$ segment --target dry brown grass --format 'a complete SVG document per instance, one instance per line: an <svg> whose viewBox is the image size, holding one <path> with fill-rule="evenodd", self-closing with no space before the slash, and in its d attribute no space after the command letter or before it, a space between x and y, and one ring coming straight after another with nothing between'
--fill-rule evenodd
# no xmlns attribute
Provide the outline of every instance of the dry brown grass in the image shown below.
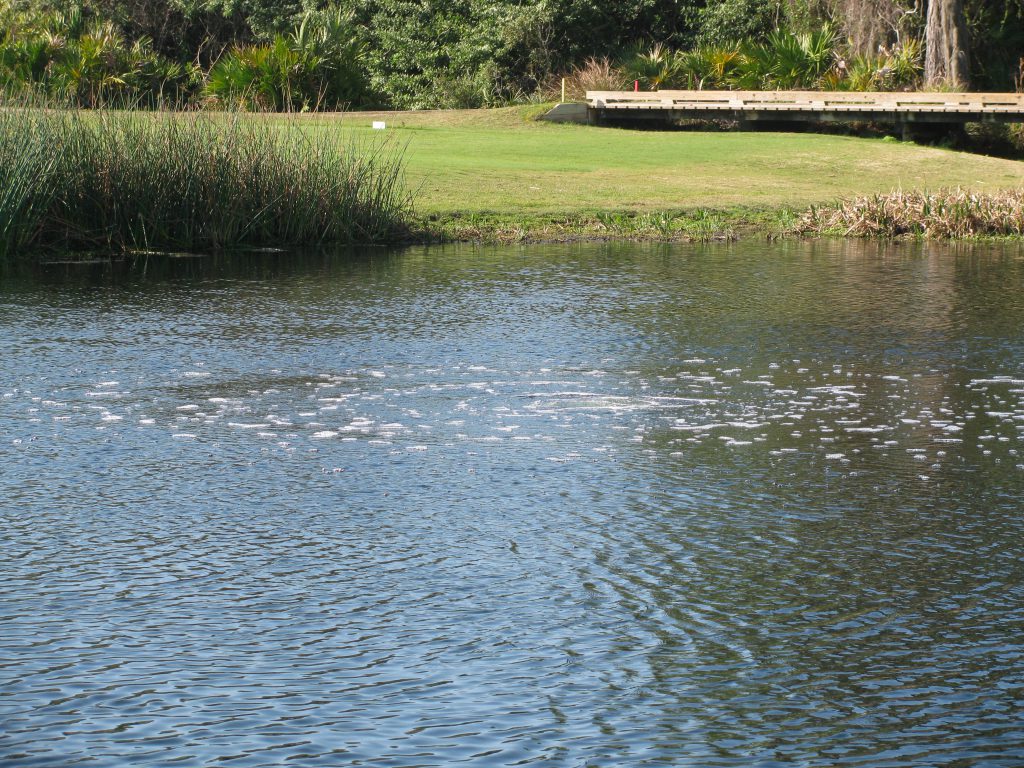
<svg viewBox="0 0 1024 768"><path fill-rule="evenodd" d="M567 101L580 101L585 99L587 90L621 90L625 85L626 76L606 57L596 58L590 57L581 65L574 68L564 76L565 84L565 96ZM561 96L561 77L555 76L548 79L541 87L541 92L546 99L557 101Z"/></svg>
<svg viewBox="0 0 1024 768"><path fill-rule="evenodd" d="M976 193L960 189L946 189L935 193L895 191L891 193L861 197L827 206L812 207L799 219L795 229L803 234L837 234L856 237L919 237L941 239L960 239L976 237L1024 236L1024 188L988 194Z"/></svg>

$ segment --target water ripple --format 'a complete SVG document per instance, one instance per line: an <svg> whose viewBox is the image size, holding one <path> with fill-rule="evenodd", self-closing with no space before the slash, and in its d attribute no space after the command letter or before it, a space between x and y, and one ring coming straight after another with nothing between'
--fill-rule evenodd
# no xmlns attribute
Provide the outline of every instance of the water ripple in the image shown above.
<svg viewBox="0 0 1024 768"><path fill-rule="evenodd" d="M558 765L831 766L1020 765L1024 684L1024 528L1018 506L1024 491L1024 262L1018 253L788 242L778 247L575 248L417 251L347 261L167 266L167 275L52 275L0 284L0 499L0 766Z"/></svg>

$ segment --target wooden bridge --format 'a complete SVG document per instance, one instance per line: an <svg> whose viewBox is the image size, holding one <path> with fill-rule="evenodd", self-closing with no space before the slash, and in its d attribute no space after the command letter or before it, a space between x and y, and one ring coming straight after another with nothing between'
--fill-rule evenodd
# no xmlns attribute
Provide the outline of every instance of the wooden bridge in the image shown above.
<svg viewBox="0 0 1024 768"><path fill-rule="evenodd" d="M916 126L948 127L970 122L1024 122L1024 94L1008 93L762 91L700 91L663 90L652 92L606 91L587 91L587 120L593 123L641 120L736 120L747 127L793 122L890 122L906 129Z"/></svg>

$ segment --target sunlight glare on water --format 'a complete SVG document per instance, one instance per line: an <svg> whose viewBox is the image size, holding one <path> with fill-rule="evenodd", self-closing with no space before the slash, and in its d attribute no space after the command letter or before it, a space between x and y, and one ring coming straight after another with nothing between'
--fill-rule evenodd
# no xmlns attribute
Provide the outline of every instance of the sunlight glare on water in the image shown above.
<svg viewBox="0 0 1024 768"><path fill-rule="evenodd" d="M817 243L700 246L607 245L444 249L156 263L142 269L50 267L0 279L0 766L365 765L1019 766L1024 749L1024 518L1024 253L1011 249Z"/></svg>

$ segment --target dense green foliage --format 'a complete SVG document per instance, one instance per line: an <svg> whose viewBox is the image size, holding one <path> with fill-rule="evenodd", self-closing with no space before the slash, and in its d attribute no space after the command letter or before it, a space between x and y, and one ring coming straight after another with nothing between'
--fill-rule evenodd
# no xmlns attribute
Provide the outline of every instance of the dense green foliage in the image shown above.
<svg viewBox="0 0 1024 768"><path fill-rule="evenodd" d="M652 85L675 82L732 87L805 87L898 88L916 85L924 40L923 5L913 0L439 0L0 0L0 83L30 84L88 105L115 98L139 101L210 100L255 108L297 110L345 106L468 107L496 105L532 98L589 61L607 60L617 73ZM1007 91L1020 83L1024 40L1024 0L962 0L970 39L971 77L975 87Z"/></svg>
<svg viewBox="0 0 1024 768"><path fill-rule="evenodd" d="M588 65L573 71L571 81L594 84L592 89L628 87L637 81L643 89L727 89L756 90L771 89L890 90L915 87L920 84L922 53L920 45L913 38L902 45L875 55L844 56L835 28L827 24L816 31L799 34L777 30L756 41L699 46L688 50L674 50L662 45L629 48L617 66L606 60L591 60ZM592 87L588 85L573 88L575 96Z"/></svg>
<svg viewBox="0 0 1024 768"><path fill-rule="evenodd" d="M0 41L0 85L15 86L32 83L53 95L65 97L87 107L112 98L126 100L166 97L177 100L182 90L191 87L197 80L197 71L190 65L172 60L154 50L151 38L144 35L129 39L121 28L111 20L85 14L80 8L42 13L18 12L8 8L4 14L4 31Z"/></svg>
<svg viewBox="0 0 1024 768"><path fill-rule="evenodd" d="M316 108L339 109L349 104L362 104L369 95L365 66L365 46L354 33L350 18L337 9L329 12L312 12L305 15L295 29L289 34L276 33L270 42L234 47L223 55L209 70L205 87L206 95L226 104L276 111L305 111Z"/></svg>
<svg viewBox="0 0 1024 768"><path fill-rule="evenodd" d="M21 104L0 107L0 260L16 257L36 248L122 250L138 249L217 250L238 246L388 242L403 235L407 208L399 156L385 147L358 147L344 143L335 132L313 132L294 123L283 126L263 116L213 116L204 112L43 110Z"/></svg>

